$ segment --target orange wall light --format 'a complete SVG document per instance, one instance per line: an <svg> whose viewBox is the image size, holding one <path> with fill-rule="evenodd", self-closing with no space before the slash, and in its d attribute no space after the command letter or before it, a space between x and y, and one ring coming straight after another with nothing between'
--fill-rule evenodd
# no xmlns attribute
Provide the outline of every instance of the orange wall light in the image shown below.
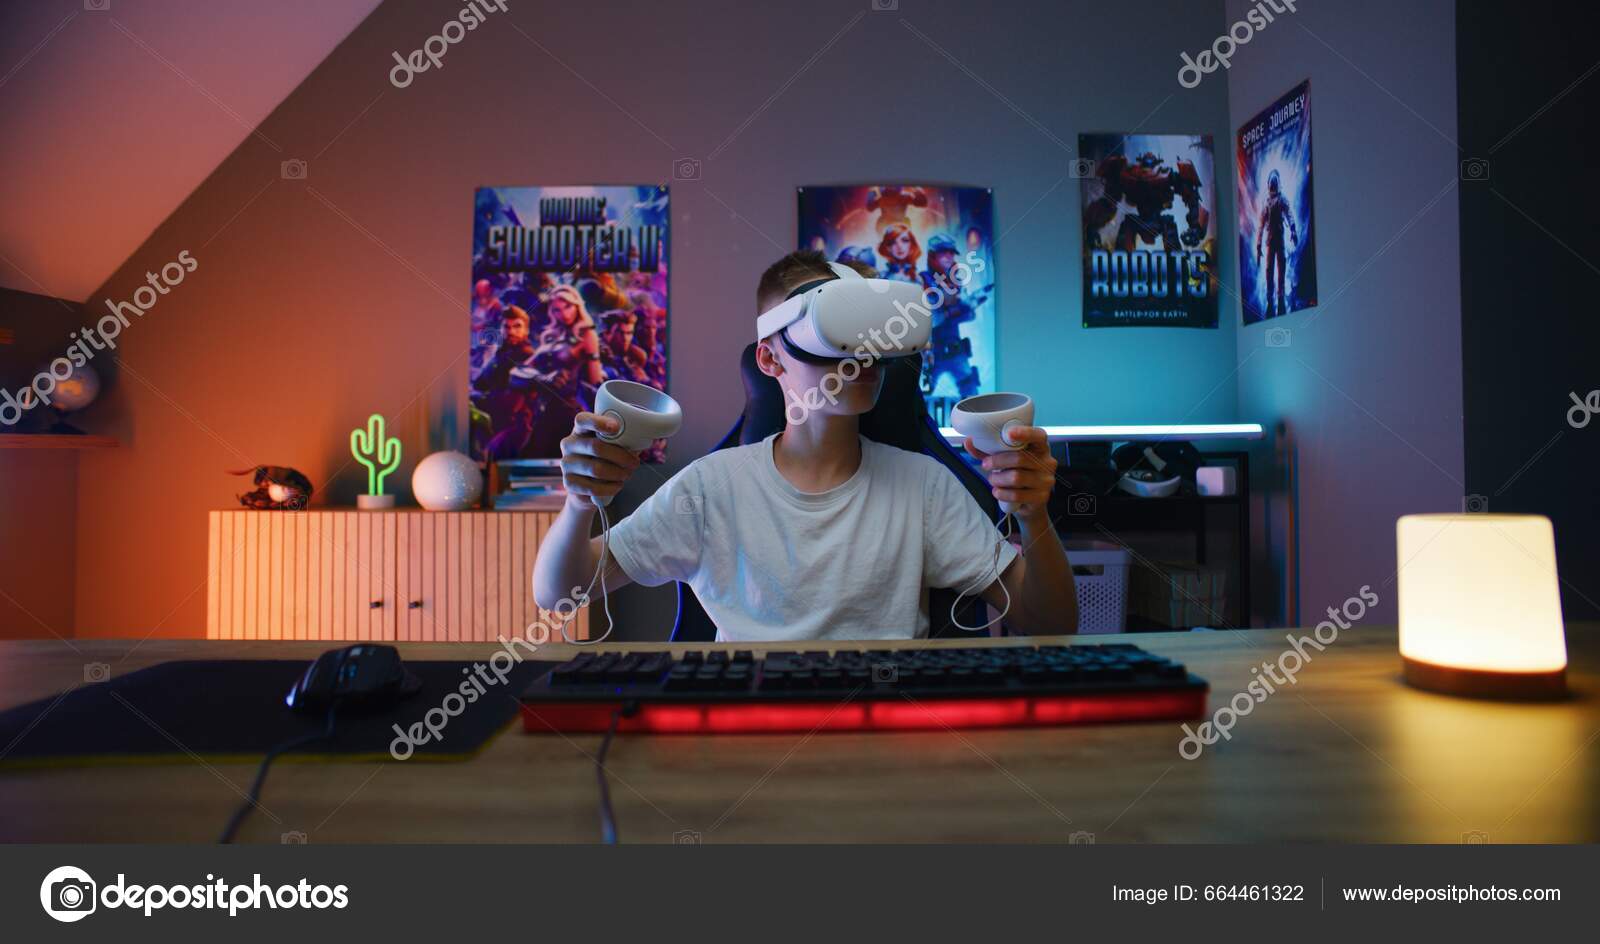
<svg viewBox="0 0 1600 944"><path fill-rule="evenodd" d="M1401 516L1397 525L1398 560L1399 642L1406 682L1418 688L1469 696L1530 699L1563 697L1566 693L1565 672L1567 663L1552 526L1547 517L1530 515L1476 514L1430 514Z"/></svg>

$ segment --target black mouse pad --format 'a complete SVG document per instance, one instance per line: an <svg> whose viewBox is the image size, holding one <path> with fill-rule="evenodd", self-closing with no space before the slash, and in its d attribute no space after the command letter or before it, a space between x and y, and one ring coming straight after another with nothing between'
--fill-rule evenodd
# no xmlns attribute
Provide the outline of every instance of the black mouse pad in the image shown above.
<svg viewBox="0 0 1600 944"><path fill-rule="evenodd" d="M141 762L251 761L284 742L326 730L326 715L298 714L284 704L285 695L309 665L305 660L169 661L0 713L0 767ZM518 714L517 694L558 662L523 662L512 667L503 684L485 667L482 677L496 684L486 686L469 674L481 662L406 662L422 684L419 692L380 710L338 712L332 737L306 745L281 758L390 759L393 746L405 760L460 760L473 755ZM401 740L395 725L408 735Z"/></svg>

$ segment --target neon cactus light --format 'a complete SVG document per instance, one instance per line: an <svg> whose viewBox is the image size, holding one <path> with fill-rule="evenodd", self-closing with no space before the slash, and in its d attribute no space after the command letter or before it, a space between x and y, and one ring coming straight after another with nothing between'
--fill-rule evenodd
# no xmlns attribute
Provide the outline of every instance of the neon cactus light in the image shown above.
<svg viewBox="0 0 1600 944"><path fill-rule="evenodd" d="M392 497L384 496L383 490L385 479L399 466L401 455L401 445L398 439L386 435L384 418L376 413L369 417L366 427L353 430L350 437L352 456L368 469L368 494L359 498L373 501L357 501L363 506L392 505Z"/></svg>

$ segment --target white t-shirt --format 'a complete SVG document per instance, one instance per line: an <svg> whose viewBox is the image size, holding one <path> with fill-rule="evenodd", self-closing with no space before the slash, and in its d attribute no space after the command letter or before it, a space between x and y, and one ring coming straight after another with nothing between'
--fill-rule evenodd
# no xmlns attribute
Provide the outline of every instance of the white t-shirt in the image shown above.
<svg viewBox="0 0 1600 944"><path fill-rule="evenodd" d="M976 595L989 586L1018 554L1010 542L1002 542L997 566L995 551L1000 534L955 475L932 458L861 438L862 463L851 479L823 493L803 493L782 476L773 460L774 435L759 443L717 451L688 465L610 532L610 551L631 580L652 587L674 579L688 584L718 628L718 641L759 641L915 638L929 633L928 588L948 588Z"/></svg>

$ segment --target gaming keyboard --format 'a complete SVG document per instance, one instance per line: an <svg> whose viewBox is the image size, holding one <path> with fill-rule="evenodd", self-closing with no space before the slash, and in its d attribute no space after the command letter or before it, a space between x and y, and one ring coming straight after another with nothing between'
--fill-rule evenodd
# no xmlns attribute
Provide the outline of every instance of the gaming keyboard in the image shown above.
<svg viewBox="0 0 1600 944"><path fill-rule="evenodd" d="M809 651L690 651L678 658L667 652L585 652L536 680L521 696L526 732L606 732L615 720L618 731L658 733L730 733L840 731L1049 726L1068 724L1199 718L1204 712L1208 685L1180 664L1127 644L930 649Z"/></svg>

